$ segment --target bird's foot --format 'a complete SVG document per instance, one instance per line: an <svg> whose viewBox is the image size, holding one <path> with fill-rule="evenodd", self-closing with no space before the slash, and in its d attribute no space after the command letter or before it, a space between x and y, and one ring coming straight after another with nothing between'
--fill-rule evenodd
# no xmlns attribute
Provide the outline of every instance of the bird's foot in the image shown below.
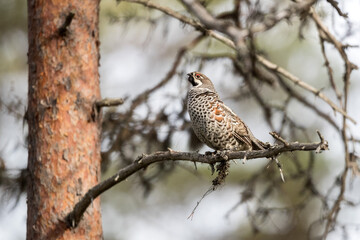
<svg viewBox="0 0 360 240"><path fill-rule="evenodd" d="M227 150L219 150L221 151L216 151L216 155L220 156L222 158L227 161L228 159L228 155L229 151Z"/></svg>

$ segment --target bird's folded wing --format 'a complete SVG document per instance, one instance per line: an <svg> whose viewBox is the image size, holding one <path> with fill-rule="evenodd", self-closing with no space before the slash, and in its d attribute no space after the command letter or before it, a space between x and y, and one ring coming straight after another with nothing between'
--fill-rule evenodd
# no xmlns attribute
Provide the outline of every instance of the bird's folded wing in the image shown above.
<svg viewBox="0 0 360 240"><path fill-rule="evenodd" d="M249 135L249 131L248 128L242 120L229 108L225 105L224 104L222 105L227 116L231 120L232 124L232 133L234 137L245 144L250 148L252 147L252 145L251 132Z"/></svg>

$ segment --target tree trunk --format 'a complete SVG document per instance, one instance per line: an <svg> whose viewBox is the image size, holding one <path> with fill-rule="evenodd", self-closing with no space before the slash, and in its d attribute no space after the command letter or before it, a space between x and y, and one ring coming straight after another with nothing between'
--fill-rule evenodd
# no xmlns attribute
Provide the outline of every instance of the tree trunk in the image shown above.
<svg viewBox="0 0 360 240"><path fill-rule="evenodd" d="M67 229L64 219L78 200L93 186L100 180L100 118L93 106L95 101L100 99L98 66L99 56L99 31L98 27L99 9L99 0L28 0L28 25L29 51L28 55L29 71L28 107L27 116L29 128L29 155L28 164L29 176L27 196L28 211L27 224L27 239L102 239L100 200L96 199L88 209L78 227L72 230Z"/></svg>

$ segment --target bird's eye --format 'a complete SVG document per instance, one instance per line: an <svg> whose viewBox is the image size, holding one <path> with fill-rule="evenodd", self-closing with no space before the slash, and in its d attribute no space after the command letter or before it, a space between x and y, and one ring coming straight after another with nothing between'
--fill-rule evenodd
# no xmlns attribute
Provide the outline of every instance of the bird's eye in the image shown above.
<svg viewBox="0 0 360 240"><path fill-rule="evenodd" d="M196 78L200 78L200 74L196 74L195 76Z"/></svg>

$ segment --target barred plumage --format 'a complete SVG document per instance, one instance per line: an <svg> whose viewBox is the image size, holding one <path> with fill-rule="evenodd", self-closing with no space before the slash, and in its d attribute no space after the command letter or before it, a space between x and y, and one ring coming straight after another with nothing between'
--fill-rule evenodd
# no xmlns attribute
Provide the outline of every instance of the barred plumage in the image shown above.
<svg viewBox="0 0 360 240"><path fill-rule="evenodd" d="M188 74L188 80L193 86L188 94L188 110L192 124L193 130L199 139L210 147L216 150L252 150L263 149L265 148L265 144L254 137L250 130L242 120L229 108L221 101L211 81L205 75L198 72L193 72Z"/></svg>

